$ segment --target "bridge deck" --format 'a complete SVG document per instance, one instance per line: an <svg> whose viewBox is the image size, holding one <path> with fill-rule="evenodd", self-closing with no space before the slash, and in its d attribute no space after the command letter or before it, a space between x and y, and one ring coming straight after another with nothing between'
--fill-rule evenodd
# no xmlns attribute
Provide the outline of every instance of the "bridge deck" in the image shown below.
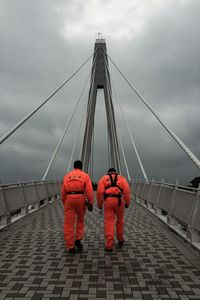
<svg viewBox="0 0 200 300"><path fill-rule="evenodd" d="M63 240L63 211L60 201L54 203L13 224L0 232L0 253L1 257L0 264L0 300L19 299L31 299L35 300L46 299L107 299L111 300L118 299L142 299L146 300L155 299L200 299L200 280L199 257L187 249L153 217L141 207L131 208L126 211L126 224L125 235L126 243L123 249L115 248L113 253L105 253L104 248L103 220L96 208L92 214L87 213L86 224L86 231L84 243L84 250L83 254L70 255L66 252Z"/></svg>

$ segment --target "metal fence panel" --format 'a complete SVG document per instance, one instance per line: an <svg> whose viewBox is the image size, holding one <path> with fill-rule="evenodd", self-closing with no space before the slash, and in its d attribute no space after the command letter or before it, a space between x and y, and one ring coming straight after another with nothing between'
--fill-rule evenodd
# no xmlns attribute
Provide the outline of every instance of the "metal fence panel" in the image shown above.
<svg viewBox="0 0 200 300"><path fill-rule="evenodd" d="M187 224L189 223L189 220L191 213L196 197L196 195L195 194L188 191L180 190L176 190L175 200L174 201L173 208L172 212L171 212L173 216Z"/></svg>
<svg viewBox="0 0 200 300"><path fill-rule="evenodd" d="M58 188L58 186L56 182L52 184L52 188L55 196L56 195L59 193Z"/></svg>
<svg viewBox="0 0 200 300"><path fill-rule="evenodd" d="M61 192L62 186L62 182L57 182L58 192L59 195Z"/></svg>
<svg viewBox="0 0 200 300"><path fill-rule="evenodd" d="M11 212L15 210L19 209L26 206L26 203L23 197L22 192L20 187L13 187L11 188L4 188L4 195L8 209L9 212Z"/></svg>
<svg viewBox="0 0 200 300"><path fill-rule="evenodd" d="M142 190L143 184L144 183L138 183L137 185L137 189L136 194L137 192L137 197L141 197Z"/></svg>
<svg viewBox="0 0 200 300"><path fill-rule="evenodd" d="M6 215L6 208L2 193L1 189L0 188L0 216L4 215L5 213Z"/></svg>
<svg viewBox="0 0 200 300"><path fill-rule="evenodd" d="M129 183L131 194L134 194L135 196L135 194L137 183L133 182L135 183L131 182L130 181L130 185Z"/></svg>
<svg viewBox="0 0 200 300"><path fill-rule="evenodd" d="M169 213L172 201L172 198L174 189L172 187L164 186L161 188L160 195L160 196L157 203L157 206L161 209Z"/></svg>
<svg viewBox="0 0 200 300"><path fill-rule="evenodd" d="M196 214L194 221L194 227L200 231L200 198L199 196L197 202L198 200L198 206Z"/></svg>
<svg viewBox="0 0 200 300"><path fill-rule="evenodd" d="M53 196L53 192L52 183L47 183L46 186L47 192L49 197L52 197Z"/></svg>
<svg viewBox="0 0 200 300"><path fill-rule="evenodd" d="M157 197L159 189L159 186L155 185L152 185L148 184L147 187L148 187L147 189L145 188L144 192L143 199L152 204L156 204Z"/></svg>
<svg viewBox="0 0 200 300"><path fill-rule="evenodd" d="M38 198L36 193L34 184L30 184L26 185L23 185L23 189L27 202L28 205L34 204L34 203L38 202L39 199Z"/></svg>
<svg viewBox="0 0 200 300"><path fill-rule="evenodd" d="M39 200L43 200L47 198L47 193L45 187L43 183L38 183L34 186L36 187L39 198Z"/></svg>

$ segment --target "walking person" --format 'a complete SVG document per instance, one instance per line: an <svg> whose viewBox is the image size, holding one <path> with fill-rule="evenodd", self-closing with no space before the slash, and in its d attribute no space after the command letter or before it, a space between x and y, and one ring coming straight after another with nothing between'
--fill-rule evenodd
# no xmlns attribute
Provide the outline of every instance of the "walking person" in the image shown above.
<svg viewBox="0 0 200 300"><path fill-rule="evenodd" d="M127 180L123 176L118 174L114 168L110 168L107 175L103 176L100 180L98 184L97 191L97 202L99 209L103 209L102 208L104 204L104 230L106 242L106 252L112 252L113 248L114 237L115 223L115 216L117 220L116 225L116 231L118 243L119 246L122 247L124 243L123 228L124 230L124 207L128 209L130 202L130 191L129 186Z"/></svg>
<svg viewBox="0 0 200 300"><path fill-rule="evenodd" d="M69 253L76 253L76 247L80 252L83 248L82 241L84 233L84 219L86 208L86 198L91 206L93 203L93 190L91 180L88 174L82 171L82 161L78 160L74 162L74 170L66 174L63 179L62 192L62 200L64 207L64 238L66 242L66 247Z"/></svg>

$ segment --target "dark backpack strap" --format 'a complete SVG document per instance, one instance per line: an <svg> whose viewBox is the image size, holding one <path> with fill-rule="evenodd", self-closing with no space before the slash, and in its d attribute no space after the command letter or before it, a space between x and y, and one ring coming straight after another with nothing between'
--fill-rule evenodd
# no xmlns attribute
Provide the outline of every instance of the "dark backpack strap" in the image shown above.
<svg viewBox="0 0 200 300"><path fill-rule="evenodd" d="M118 186L116 185L118 174L115 174L115 176L114 181L111 173L108 174L108 175L110 179L111 184L105 187L105 190L109 189L107 188Z"/></svg>
<svg viewBox="0 0 200 300"><path fill-rule="evenodd" d="M122 206L121 205L121 198L123 193L123 189L119 186L117 184L118 174L115 173L115 176L113 180L112 173L109 173L108 175L110 179L111 184L105 187L105 191L106 190L111 187L116 187L120 190L121 194L117 195L119 194L108 194L104 193L104 199L106 200L107 197L115 197L113 198L117 197L118 199L118 207Z"/></svg>
<svg viewBox="0 0 200 300"><path fill-rule="evenodd" d="M111 184L110 186L106 187L106 189L112 187L116 187L121 191L119 192L123 193L123 189L118 185L117 184L118 174L115 174L115 175L114 179L113 179L111 174L108 174L110 178Z"/></svg>
<svg viewBox="0 0 200 300"><path fill-rule="evenodd" d="M113 185L114 187L116 182L114 177L114 181L112 175L112 174L109 173L108 175L109 175L112 188L113 187ZM116 175L117 175L117 174L116 173Z"/></svg>
<svg viewBox="0 0 200 300"><path fill-rule="evenodd" d="M117 186L117 182L118 174L115 174L114 180L113 181L113 185L111 186L115 186L113 187Z"/></svg>

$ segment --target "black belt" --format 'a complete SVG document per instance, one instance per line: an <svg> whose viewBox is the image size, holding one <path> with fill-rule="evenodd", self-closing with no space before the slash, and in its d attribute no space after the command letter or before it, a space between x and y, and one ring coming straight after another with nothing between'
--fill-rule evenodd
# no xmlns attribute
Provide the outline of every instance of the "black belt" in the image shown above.
<svg viewBox="0 0 200 300"><path fill-rule="evenodd" d="M106 194L105 192L104 197L105 201L106 199L106 198L110 197L114 198L118 198L118 207L122 206L121 205L121 200L122 194Z"/></svg>
<svg viewBox="0 0 200 300"><path fill-rule="evenodd" d="M84 191L71 191L66 193L68 195L84 194Z"/></svg>

